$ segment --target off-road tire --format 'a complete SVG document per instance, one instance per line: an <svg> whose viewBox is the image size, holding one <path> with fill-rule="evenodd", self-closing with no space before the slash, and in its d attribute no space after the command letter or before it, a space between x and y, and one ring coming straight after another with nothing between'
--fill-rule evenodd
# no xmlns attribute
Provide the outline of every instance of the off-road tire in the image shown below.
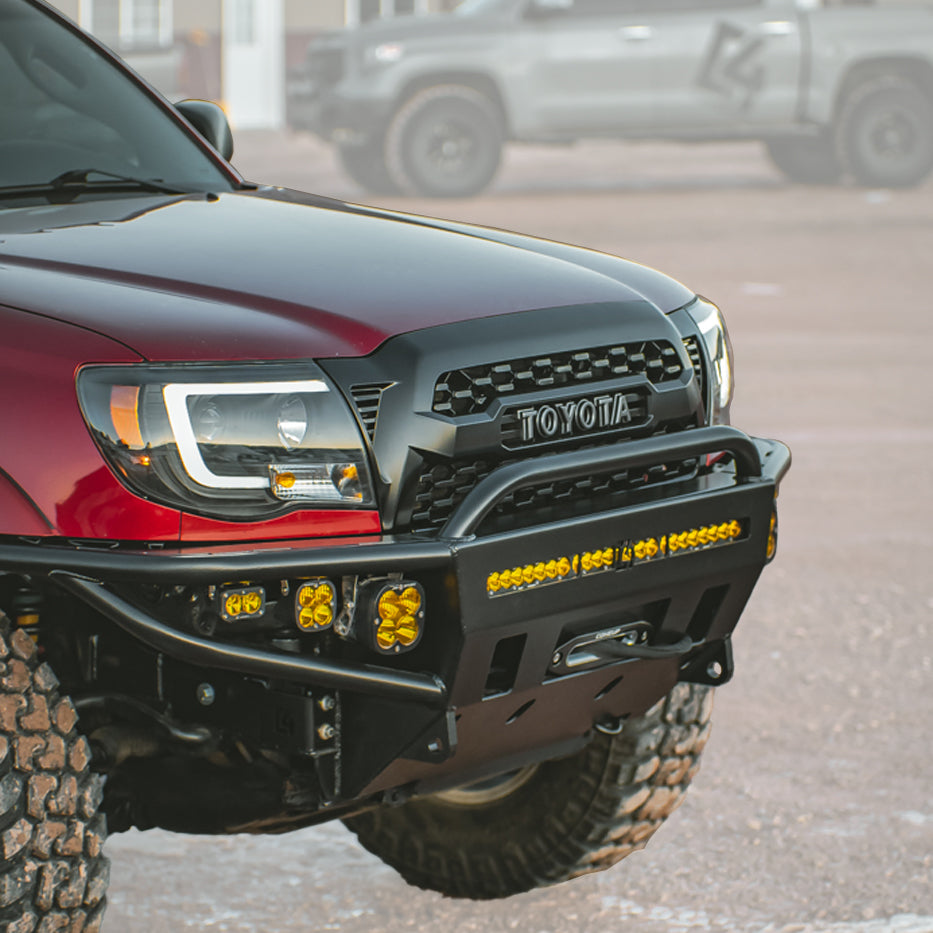
<svg viewBox="0 0 933 933"><path fill-rule="evenodd" d="M811 185L829 185L837 183L841 178L843 170L837 154L833 138L823 135L815 137L784 137L765 140L766 149L771 160L787 179L795 183Z"/></svg>
<svg viewBox="0 0 933 933"><path fill-rule="evenodd" d="M487 187L497 172L501 159L503 140L502 118L494 104L485 96L473 88L457 85L438 85L417 92L402 105L391 120L385 139L385 160L389 175L397 186L405 193L444 198L471 197Z"/></svg>
<svg viewBox="0 0 933 933"><path fill-rule="evenodd" d="M104 816L98 812L102 800L103 778L89 771L90 749L87 740L76 732L77 716L70 699L59 697L58 682L48 665L39 661L37 647L23 630L13 628L7 618L0 612L0 855L0 933L96 933L100 928L105 907L105 894L109 879L109 864L101 849L106 832Z"/></svg>
<svg viewBox="0 0 933 933"><path fill-rule="evenodd" d="M933 100L918 87L906 78L888 75L875 78L858 86L849 94L841 108L836 127L836 143L840 159L857 183L865 186L898 188L918 185L933 169Z"/></svg>
<svg viewBox="0 0 933 933"><path fill-rule="evenodd" d="M495 800L486 799L474 806L457 805L438 796L418 799L398 808L383 807L348 819L345 824L358 836L362 845L400 873L408 883L452 896L479 899L500 898L607 868L642 847L680 803L699 766L699 757L709 735L712 692L708 687L681 684L643 716L627 721L619 735L597 734L583 750L570 757L541 764L527 779L511 781L512 791Z"/></svg>
<svg viewBox="0 0 933 933"><path fill-rule="evenodd" d="M396 195L402 193L390 176L385 163L382 140L375 140L366 146L356 146L342 145L337 148L338 159L343 170L355 183L371 194L387 196Z"/></svg>

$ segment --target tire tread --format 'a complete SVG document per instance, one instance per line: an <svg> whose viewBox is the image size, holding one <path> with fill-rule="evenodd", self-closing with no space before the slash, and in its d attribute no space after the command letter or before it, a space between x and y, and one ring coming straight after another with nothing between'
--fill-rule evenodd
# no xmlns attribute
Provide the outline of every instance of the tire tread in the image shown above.
<svg viewBox="0 0 933 933"><path fill-rule="evenodd" d="M870 103L871 98L884 93L896 93L913 96L927 111L926 125L933 125L933 102L911 79L895 74L887 74L868 79L855 86L842 102L836 122L835 142L838 158L845 170L859 184L866 187L910 187L920 183L933 168L933 141L928 146L929 150L927 164L906 175L902 173L899 177L882 178L869 166L863 163L851 142L851 138L860 109Z"/></svg>
<svg viewBox="0 0 933 933"><path fill-rule="evenodd" d="M501 156L501 118L492 102L479 91L468 86L455 84L441 84L425 88L415 93L399 107L388 127L384 141L385 166L389 177L396 188L407 195L420 195L446 197L467 197L481 191L491 180L498 168ZM418 179L413 179L406 165L405 139L413 121L430 105L445 100L453 99L467 104L477 109L500 132L496 143L499 150L496 154L487 177L479 183L452 193L435 190Z"/></svg>
<svg viewBox="0 0 933 933"><path fill-rule="evenodd" d="M76 732L77 716L69 699L59 697L58 682L48 665L40 662L35 644L23 630L14 628L0 611L0 852L4 856L0 873L0 933L31 933L38 930L98 930L103 916L109 864L101 849L106 832L105 818L96 812L101 802L103 779L90 771L90 755L86 740Z"/></svg>

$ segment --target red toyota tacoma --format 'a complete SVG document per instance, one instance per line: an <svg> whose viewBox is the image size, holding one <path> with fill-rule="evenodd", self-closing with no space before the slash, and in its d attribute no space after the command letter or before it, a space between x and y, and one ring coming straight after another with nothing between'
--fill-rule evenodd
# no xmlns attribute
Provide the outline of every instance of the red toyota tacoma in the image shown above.
<svg viewBox="0 0 933 933"><path fill-rule="evenodd" d="M338 817L409 882L456 896L492 899L604 868L642 846L683 797L708 736L712 689L732 675L730 636L760 572L776 551L775 495L790 458L782 444L752 438L727 424L733 383L729 341L718 309L671 279L631 262L565 245L246 183L230 166L231 134L220 110L202 101L169 106L108 52L39 0L0 0L0 647L0 928L11 931L100 928L107 881L104 832L156 826L193 833L279 832Z"/></svg>

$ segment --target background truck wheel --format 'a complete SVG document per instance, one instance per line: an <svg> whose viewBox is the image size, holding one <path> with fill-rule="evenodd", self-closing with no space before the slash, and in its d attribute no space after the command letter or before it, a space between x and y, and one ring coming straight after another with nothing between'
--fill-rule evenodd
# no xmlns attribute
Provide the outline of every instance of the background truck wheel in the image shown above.
<svg viewBox="0 0 933 933"><path fill-rule="evenodd" d="M766 140L766 149L774 165L790 180L797 183L814 185L833 184L839 181L842 174L842 168L832 139L825 136L817 137L792 137Z"/></svg>
<svg viewBox="0 0 933 933"><path fill-rule="evenodd" d="M607 868L644 845L680 802L698 767L698 758L708 738L713 691L705 687L681 684L644 716L627 722L618 735L597 734L580 753L449 793L417 800L398 808L379 808L344 821L365 847L395 869L410 883L451 896L482 899L503 897Z"/></svg>
<svg viewBox="0 0 933 933"><path fill-rule="evenodd" d="M894 76L883 76L862 84L851 93L843 105L837 124L837 144L842 160L857 182L866 186L891 187L908 187L919 183L933 170L933 101L909 80Z"/></svg>
<svg viewBox="0 0 933 933"><path fill-rule="evenodd" d="M478 193L490 183L500 164L503 141L501 119L494 105L481 93L469 87L453 85L441 85L420 91L402 105L390 124L385 141L386 163L390 176L399 188L410 193L433 197L467 197Z"/></svg>
<svg viewBox="0 0 933 933"><path fill-rule="evenodd" d="M99 812L104 780L89 771L90 750L87 741L75 731L77 716L70 700L58 697L58 682L48 665L38 661L36 646L23 630L14 629L0 612L0 849L3 857L0 872L0 929L6 933L32 933L35 929L98 931L103 917L110 865L101 852L106 820Z"/></svg>
<svg viewBox="0 0 933 933"><path fill-rule="evenodd" d="M366 146L338 146L337 153L341 167L350 178L367 192L378 195L398 195L400 190L390 177L385 164L382 141L377 140Z"/></svg>

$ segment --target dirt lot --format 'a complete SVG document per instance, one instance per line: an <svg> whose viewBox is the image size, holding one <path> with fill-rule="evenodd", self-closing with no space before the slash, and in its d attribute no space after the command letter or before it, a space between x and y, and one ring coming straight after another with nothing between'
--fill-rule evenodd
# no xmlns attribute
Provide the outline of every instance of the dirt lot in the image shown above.
<svg viewBox="0 0 933 933"><path fill-rule="evenodd" d="M394 201L390 205L530 232L615 252L664 269L720 303L729 320L738 361L734 423L753 433L781 438L792 446L796 460L781 497L781 544L777 562L767 570L736 634L736 679L720 692L704 766L685 803L648 846L610 872L498 903L460 903L408 888L335 824L279 838L206 839L135 833L112 839L113 883L107 928L122 933L194 930L373 933L408 929L532 933L704 933L933 933L933 571L933 426L931 420L933 185L903 193L784 185L754 146L643 146L606 144L562 150L514 152L491 195L465 202ZM305 137L244 136L236 162L248 176L353 199L362 195L335 170L332 156Z"/></svg>

